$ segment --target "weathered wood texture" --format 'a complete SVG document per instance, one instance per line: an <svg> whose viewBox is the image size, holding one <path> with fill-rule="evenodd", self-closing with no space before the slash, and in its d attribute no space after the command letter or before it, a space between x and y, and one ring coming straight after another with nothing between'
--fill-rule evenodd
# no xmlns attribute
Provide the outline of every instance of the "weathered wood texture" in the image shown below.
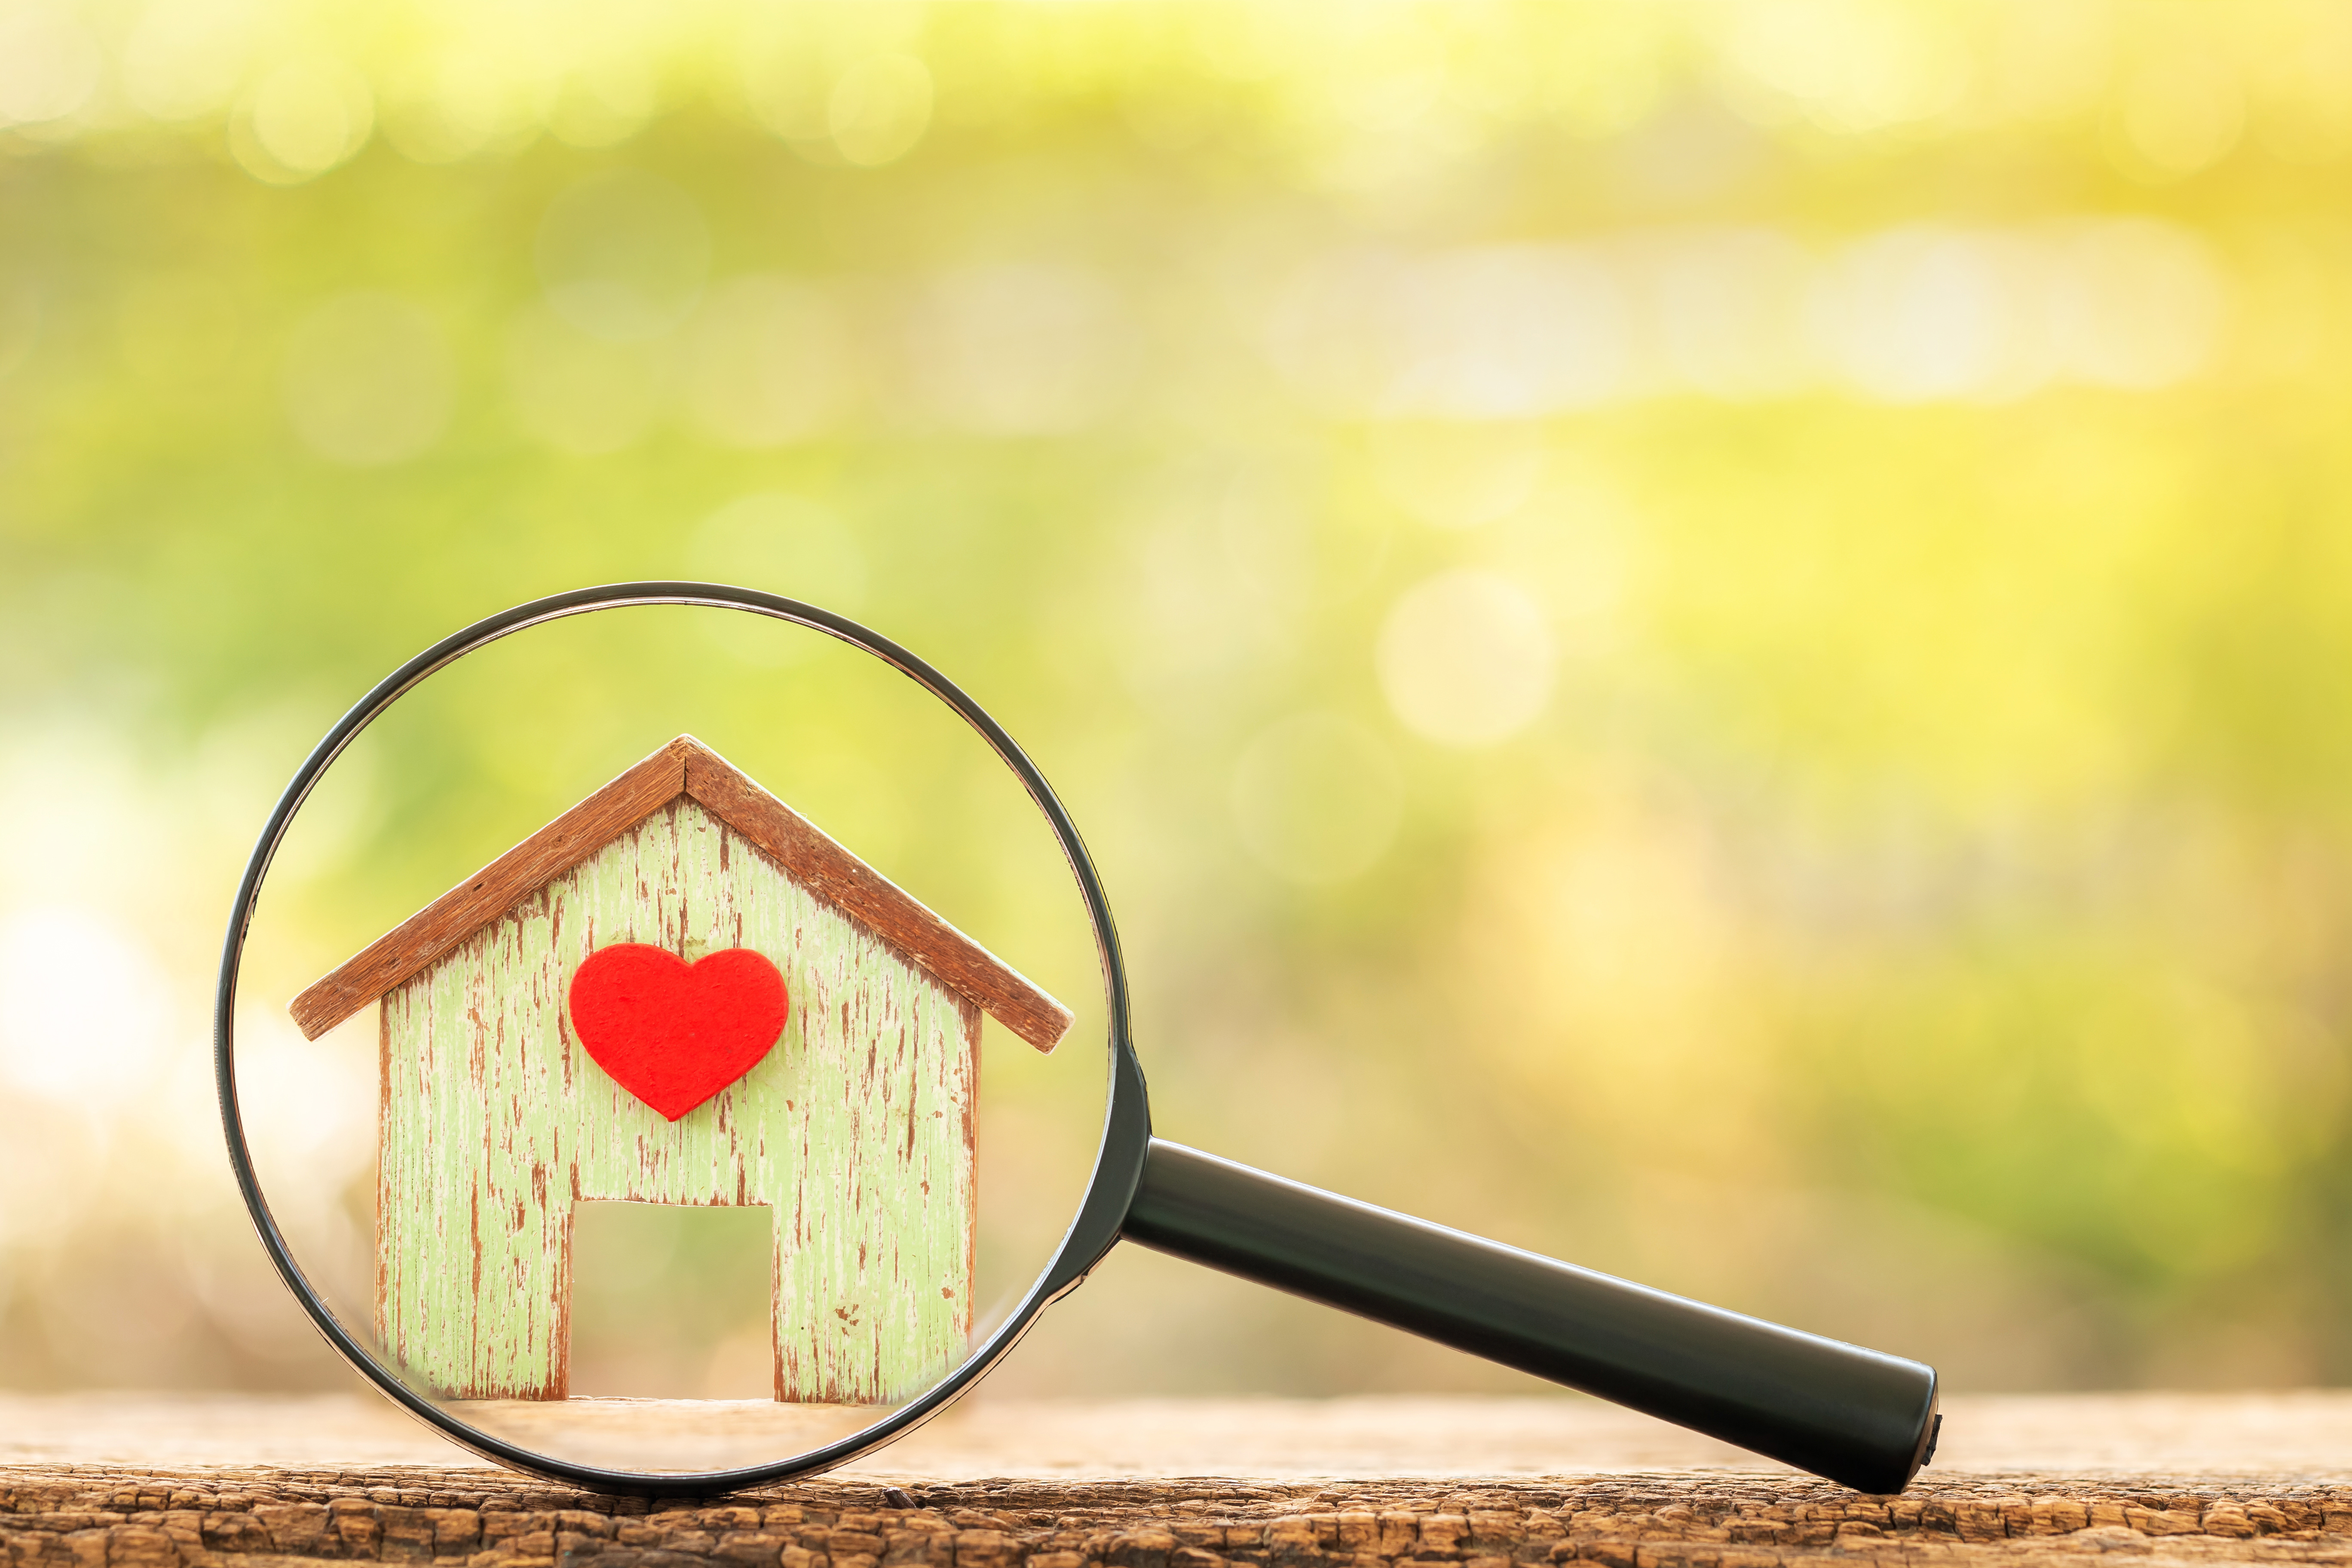
<svg viewBox="0 0 2352 1568"><path fill-rule="evenodd" d="M1070 1011L847 851L805 819L708 750L688 741L684 789L694 798L788 868L815 893L861 921L1040 1051L1051 1051L1072 1025Z"/></svg>
<svg viewBox="0 0 2352 1568"><path fill-rule="evenodd" d="M1414 1564L1494 1568L1588 1563L1609 1568L1773 1568L1794 1563L2084 1563L2122 1559L2153 1564L2352 1561L2352 1484L2276 1479L1978 1477L1923 1483L1900 1499L1869 1498L1810 1479L1755 1475L1660 1475L1488 1481L988 1480L949 1485L829 1479L698 1503L614 1500L478 1470L240 1470L189 1474L102 1467L0 1468L0 1547L15 1568L257 1568L313 1560L434 1563L467 1568L1381 1568Z"/></svg>
<svg viewBox="0 0 2352 1568"><path fill-rule="evenodd" d="M1036 1048L1049 1052L1071 1026L1073 1015L1057 1002L691 737L681 735L310 986L289 1006L306 1037L315 1038L457 947L482 925L600 849L637 821L683 795L695 800L793 872L811 892L872 927L884 940Z"/></svg>
<svg viewBox="0 0 2352 1568"><path fill-rule="evenodd" d="M690 798L679 795L517 903L383 998L383 1122L378 1191L377 1333L390 1358L427 1385L458 1398L550 1399L566 1394L572 1205L581 1199L770 1206L776 1398L818 1404L875 1404L921 1385L963 1354L971 1317L979 1010L873 931L803 885ZM673 1124L612 1080L578 1044L566 1012L569 979L590 951L614 942L650 942L693 960L716 948L748 947L775 962L787 984L791 1015L776 1047L743 1078Z"/></svg>
<svg viewBox="0 0 2352 1568"><path fill-rule="evenodd" d="M1899 1500L1858 1496L1597 1402L1561 1397L968 1402L909 1438L832 1478L699 1503L646 1504L576 1493L475 1465L368 1396L1 1396L0 1560L25 1568L279 1568L312 1559L423 1562L482 1568L1492 1568L1579 1563L1617 1568L1764 1568L1841 1563L1989 1568L2059 1564L2352 1562L2352 1394L1955 1396L1940 1461ZM230 1454L278 1459L278 1468L205 1467ZM448 1465L392 1462L447 1454Z"/></svg>
<svg viewBox="0 0 2352 1568"><path fill-rule="evenodd" d="M674 742L629 769L423 910L413 915L298 995L289 1008L306 1037L315 1039L446 953L522 897L608 843L626 827L677 796L684 786L685 763L681 743Z"/></svg>

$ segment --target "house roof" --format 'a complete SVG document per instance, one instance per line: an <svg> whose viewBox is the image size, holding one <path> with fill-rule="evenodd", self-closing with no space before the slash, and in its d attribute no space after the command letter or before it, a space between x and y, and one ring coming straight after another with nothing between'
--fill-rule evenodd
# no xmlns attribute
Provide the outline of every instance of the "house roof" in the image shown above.
<svg viewBox="0 0 2352 1568"><path fill-rule="evenodd" d="M771 857L809 890L866 926L952 991L964 996L1041 1051L1051 1051L1074 1021L1069 1010L891 882L692 737L680 736L612 781L304 990L289 1008L306 1037L314 1039L447 953L484 926L683 794Z"/></svg>

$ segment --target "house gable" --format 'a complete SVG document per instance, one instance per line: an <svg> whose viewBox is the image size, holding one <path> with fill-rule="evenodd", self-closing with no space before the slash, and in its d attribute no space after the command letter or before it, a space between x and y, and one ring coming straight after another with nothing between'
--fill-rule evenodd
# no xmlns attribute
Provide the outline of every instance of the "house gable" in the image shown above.
<svg viewBox="0 0 2352 1568"><path fill-rule="evenodd" d="M473 932L681 795L689 796L792 874L808 890L856 920L1042 1052L1052 1050L1073 1022L1068 1009L993 956L694 739L682 735L623 773L303 991L289 1006L306 1037L315 1039L467 939Z"/></svg>

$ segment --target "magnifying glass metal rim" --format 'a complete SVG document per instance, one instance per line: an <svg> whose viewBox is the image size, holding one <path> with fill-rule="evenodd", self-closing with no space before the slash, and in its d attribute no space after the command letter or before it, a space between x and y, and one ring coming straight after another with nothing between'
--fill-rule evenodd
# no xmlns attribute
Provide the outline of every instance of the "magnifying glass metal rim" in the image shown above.
<svg viewBox="0 0 2352 1568"><path fill-rule="evenodd" d="M723 1493L832 1469L900 1437L943 1410L1006 1354L1051 1302L1076 1286L1120 1237L1151 1142L1145 1084L1129 1032L1128 979L1108 900L1090 856L1066 811L1034 762L980 704L918 656L855 621L801 601L736 586L688 581L638 581L584 588L540 598L484 618L423 651L384 679L337 721L300 766L268 817L240 880L225 938L215 1010L215 1074L229 1158L249 1215L278 1274L337 1353L402 1408L453 1442L493 1462L599 1492L655 1497ZM667 605L728 608L761 615L822 632L875 656L913 679L965 721L1019 779L1053 829L1087 906L1104 975L1110 1077L1103 1132L1087 1194L1054 1257L1007 1320L948 1377L856 1434L790 1459L713 1472L636 1472L576 1464L528 1449L469 1426L402 1381L344 1327L297 1264L262 1193L246 1137L235 1078L235 1009L243 953L262 885L275 855L310 793L347 746L391 705L430 676L497 640L543 623L613 608Z"/></svg>
<svg viewBox="0 0 2352 1568"><path fill-rule="evenodd" d="M1152 1137L1143 1079L1129 1031L1127 979L1107 900L1084 844L1040 772L977 703L912 654L857 624L798 601L719 584L655 581L587 589L535 601L485 620L425 651L382 683L332 729L281 797L241 882L226 943L216 1015L215 1064L226 1131L240 1187L273 1264L332 1345L399 1405L464 1447L503 1464L597 1490L653 1496L717 1493L826 1469L899 1436L947 1405L1011 1348L1046 1304L1074 1286L1120 1237L1345 1310L1667 1419L1867 1492L1899 1492L1935 1451L1938 1379L1932 1366L1738 1314L1286 1180ZM724 1471L649 1474L573 1465L475 1431L400 1382L342 1329L296 1266L258 1189L244 1139L234 1083L233 1015L239 961L260 884L292 818L318 778L364 725L426 676L490 641L541 622L622 605L691 604L752 611L824 632L871 652L918 681L970 723L1022 780L1058 837L1093 920L1106 984L1110 1079L1103 1138L1083 1204L1055 1257L1012 1316L954 1373L856 1434L785 1461Z"/></svg>

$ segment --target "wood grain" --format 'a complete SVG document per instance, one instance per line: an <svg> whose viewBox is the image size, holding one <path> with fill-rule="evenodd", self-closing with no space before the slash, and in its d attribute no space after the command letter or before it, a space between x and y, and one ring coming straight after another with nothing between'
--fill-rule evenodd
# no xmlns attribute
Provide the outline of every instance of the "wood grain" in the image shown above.
<svg viewBox="0 0 2352 1568"><path fill-rule="evenodd" d="M307 1039L318 1037L457 946L481 926L683 792L688 743L683 739L672 742L628 770L380 938L296 996L289 1010Z"/></svg>
<svg viewBox="0 0 2352 1568"><path fill-rule="evenodd" d="M314 1039L407 980L491 921L683 793L690 795L836 907L871 926L881 937L1041 1051L1051 1051L1074 1021L1069 1010L862 861L698 742L682 735L630 769L309 987L289 1008L306 1037Z"/></svg>
<svg viewBox="0 0 2352 1568"><path fill-rule="evenodd" d="M0 1453L29 1456L0 1468L0 1560L16 1568L274 1568L317 1561L436 1562L452 1568L1832 1568L1837 1564L2016 1568L2352 1562L2352 1394L1956 1396L1949 1405L1962 1463L1931 1467L1902 1498L1869 1498L1718 1449L1638 1416L1576 1398L1128 1401L1089 1405L983 1401L831 1478L717 1499L646 1504L558 1488L471 1463L355 1463L432 1451L425 1434L370 1398L0 1395ZM278 1467L205 1465L200 1457L283 1455ZM1433 1474L1504 1459L1529 1474ZM1248 1468L1277 1437L1286 1464L1278 1474ZM950 1463L931 1434L961 1425ZM2122 1468L2067 1468L2078 1458L2130 1462ZM1317 1473L1341 1454L1361 1468ZM1146 1473L1105 1474L1141 1458Z"/></svg>
<svg viewBox="0 0 2352 1568"><path fill-rule="evenodd" d="M979 1014L966 1000L776 864L696 801L681 795L546 884L384 996L384 1079L377 1204L377 1333L387 1356L425 1385L463 1399L562 1400L567 1393L573 1207L581 1200L766 1206L770 1211L775 1398L823 1405L883 1403L927 1384L963 1355L971 1320ZM566 1010L569 980L590 952L614 942L647 942L693 960L719 948L746 948L767 956L783 975L791 1007L778 1044L746 1075L673 1123L614 1081L578 1043Z"/></svg>
<svg viewBox="0 0 2352 1568"><path fill-rule="evenodd" d="M717 755L689 739L686 741L685 791L842 909L868 925L1040 1051L1049 1052L1066 1033L1074 1018L1069 1010L865 863Z"/></svg>
<svg viewBox="0 0 2352 1568"><path fill-rule="evenodd" d="M2271 1479L2015 1477L1927 1483L1898 1499L1864 1497L1822 1482L1759 1476L1665 1475L1516 1480L1377 1480L1289 1483L1234 1479L905 1481L824 1479L704 1501L615 1500L491 1472L425 1468L162 1472L130 1468L26 1466L0 1469L0 1549L16 1568L231 1568L318 1561L429 1562L473 1568L1527 1568L1582 1562L1612 1568L1779 1568L1785 1564L2007 1564L2343 1563L2352 1558L2352 1486Z"/></svg>

